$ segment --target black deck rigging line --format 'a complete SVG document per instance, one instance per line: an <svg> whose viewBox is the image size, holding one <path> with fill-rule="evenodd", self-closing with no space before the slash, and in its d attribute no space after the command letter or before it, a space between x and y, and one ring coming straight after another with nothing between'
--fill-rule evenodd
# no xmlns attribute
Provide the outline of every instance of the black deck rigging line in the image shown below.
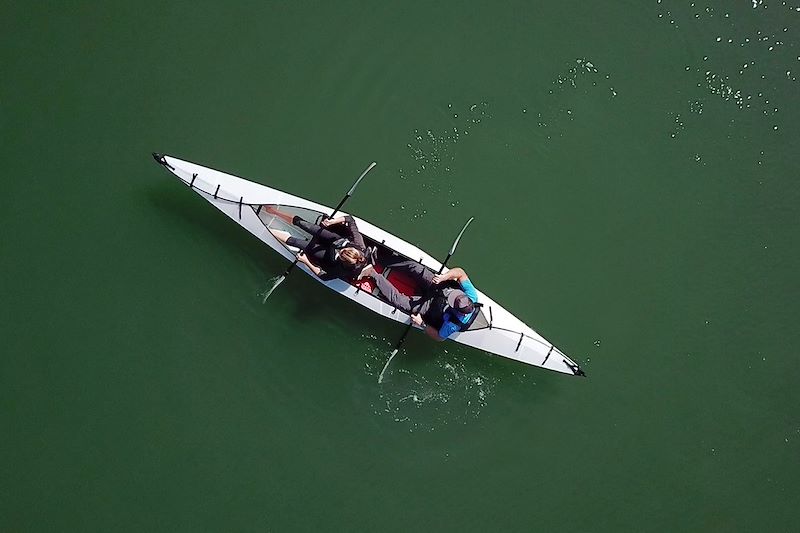
<svg viewBox="0 0 800 533"><path fill-rule="evenodd" d="M198 175L197 173L193 173L191 182L190 183L190 188L191 188L195 187L193 186L194 182Z"/></svg>
<svg viewBox="0 0 800 533"><path fill-rule="evenodd" d="M219 195L221 184L218 184L214 194L198 186L194 186L193 189L198 192L211 196L213 196L214 199L226 202L238 204L245 205L252 207L257 214L259 214L264 205L259 203L255 203L245 202L243 196L238 200L230 199ZM180 176L178 176L181 180Z"/></svg>
<svg viewBox="0 0 800 533"><path fill-rule="evenodd" d="M538 339L517 331L501 327L495 326L492 328L500 331L504 331L515 334L519 334L526 338L530 340L538 343L544 346L548 344ZM478 329L487 329L485 328L475 328Z"/></svg>
<svg viewBox="0 0 800 533"><path fill-rule="evenodd" d="M553 346L552 344L547 354L542 363L543 366L546 361L547 361L554 348L554 344Z"/></svg>
<svg viewBox="0 0 800 533"><path fill-rule="evenodd" d="M519 349L521 345L522 341L524 337L524 333L522 332L520 332L520 338L516 347L515 351L516 353Z"/></svg>
<svg viewBox="0 0 800 533"><path fill-rule="evenodd" d="M242 206L243 196L241 196L239 202L239 218L241 221L242 215Z"/></svg>
<svg viewBox="0 0 800 533"><path fill-rule="evenodd" d="M232 203L239 203L239 201L226 198L222 197L218 195L220 188L221 184L218 184L216 190L213 194L214 199L215 199ZM197 175L193 173L193 178L190 183L193 189L201 193L211 196L212 193L202 188L197 186L193 186L194 180ZM175 175L180 179L185 182L185 179L178 175L176 169L168 164L162 163L163 164L172 170ZM257 205L255 204L245 203L245 205ZM160 163L162 161L155 159ZM156 155L154 153L154 158Z"/></svg>
<svg viewBox="0 0 800 533"><path fill-rule="evenodd" d="M489 322L488 329L492 330L492 325L493 319L492 314L492 310L491 306L488 306L489 314Z"/></svg>

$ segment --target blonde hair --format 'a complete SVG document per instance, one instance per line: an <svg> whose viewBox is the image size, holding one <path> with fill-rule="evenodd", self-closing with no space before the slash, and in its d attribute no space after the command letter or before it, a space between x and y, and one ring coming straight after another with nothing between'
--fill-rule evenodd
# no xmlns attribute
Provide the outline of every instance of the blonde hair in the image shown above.
<svg viewBox="0 0 800 533"><path fill-rule="evenodd" d="M355 248L351 247L347 247L340 250L339 257L345 264L353 266L356 265L364 260L364 256L362 252Z"/></svg>

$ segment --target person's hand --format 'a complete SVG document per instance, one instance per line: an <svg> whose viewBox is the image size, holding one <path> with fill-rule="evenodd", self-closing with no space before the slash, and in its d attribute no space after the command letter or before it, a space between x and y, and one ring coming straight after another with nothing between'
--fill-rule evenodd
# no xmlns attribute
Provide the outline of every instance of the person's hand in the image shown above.
<svg viewBox="0 0 800 533"><path fill-rule="evenodd" d="M297 259L302 262L306 264L308 263L308 260L304 252L302 251L297 254Z"/></svg>
<svg viewBox="0 0 800 533"><path fill-rule="evenodd" d="M423 320L420 314L413 314L412 313L411 318L412 321L415 325L420 326L423 324Z"/></svg>
<svg viewBox="0 0 800 533"><path fill-rule="evenodd" d="M325 216L321 221L321 226L326 227L339 224L344 222L344 217L332 218Z"/></svg>
<svg viewBox="0 0 800 533"><path fill-rule="evenodd" d="M435 284L438 284L446 280L444 276L445 275L437 275L432 278L432 282Z"/></svg>
<svg viewBox="0 0 800 533"><path fill-rule="evenodd" d="M375 272L373 266L368 264L369 265L365 266L359 274L357 278L359 280L360 280L367 277L372 275Z"/></svg>

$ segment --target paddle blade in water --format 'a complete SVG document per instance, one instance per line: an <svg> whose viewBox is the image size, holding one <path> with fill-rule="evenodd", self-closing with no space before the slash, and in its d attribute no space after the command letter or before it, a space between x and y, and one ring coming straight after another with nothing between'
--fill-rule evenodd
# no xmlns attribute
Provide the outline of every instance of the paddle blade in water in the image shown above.
<svg viewBox="0 0 800 533"><path fill-rule="evenodd" d="M274 290L282 283L285 278L285 275L280 275L269 280L272 285L266 292L263 298L262 303L266 303L267 300Z"/></svg>
<svg viewBox="0 0 800 533"><path fill-rule="evenodd" d="M384 366L379 376L378 381L379 384L382 383L384 374L386 370L389 366L391 362L394 357L398 352L398 348L395 348Z"/></svg>

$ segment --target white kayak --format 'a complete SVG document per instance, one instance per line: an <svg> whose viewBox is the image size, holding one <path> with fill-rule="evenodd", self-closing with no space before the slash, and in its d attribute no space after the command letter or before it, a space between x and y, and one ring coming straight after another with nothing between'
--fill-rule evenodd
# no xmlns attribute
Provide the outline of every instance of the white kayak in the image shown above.
<svg viewBox="0 0 800 533"><path fill-rule="evenodd" d="M286 223L268 212L266 208L270 207L313 222L333 211L330 207L210 168L170 156L154 153L153 158L194 191L292 263L296 258L297 250L286 246L272 234L270 229L287 231L299 237L310 237L299 228ZM527 364L570 375L585 375L579 366L554 345L479 290L479 315L467 331L458 332L450 336L450 340ZM439 261L419 248L383 230L364 220L354 216L357 225L367 244L377 248L378 263L375 267L403 292L409 293L414 290L400 273L391 274L391 268L380 269L381 258L411 259L436 272L442 267ZM410 315L383 299L378 291L365 282L352 283L339 279L324 281L301 263L296 266L333 291L387 318L406 324L410 324Z"/></svg>

